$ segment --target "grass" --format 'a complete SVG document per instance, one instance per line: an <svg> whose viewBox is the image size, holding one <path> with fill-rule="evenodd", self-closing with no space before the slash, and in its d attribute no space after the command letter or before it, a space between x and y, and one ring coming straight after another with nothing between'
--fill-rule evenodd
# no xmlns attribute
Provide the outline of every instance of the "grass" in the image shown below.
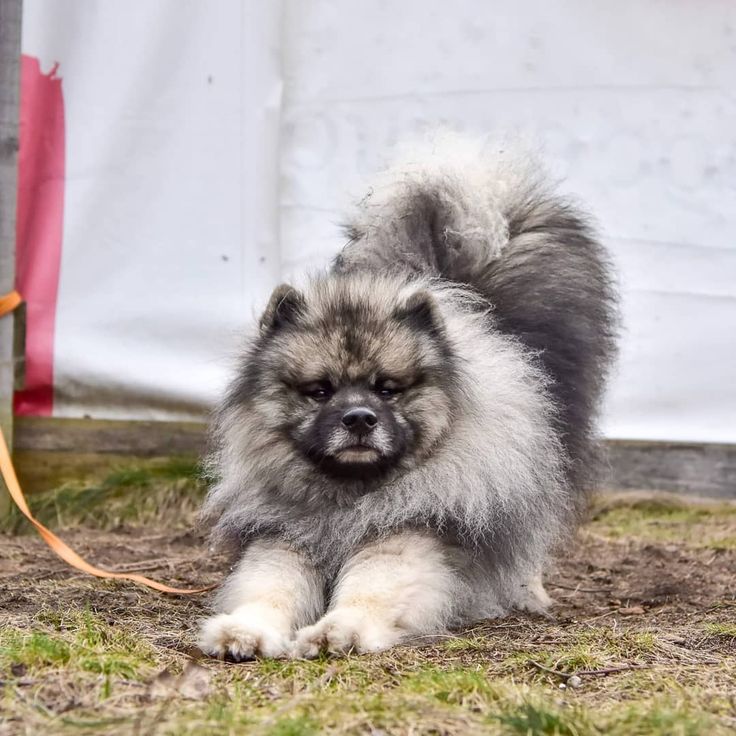
<svg viewBox="0 0 736 736"><path fill-rule="evenodd" d="M707 658L695 650L675 651L654 632L617 631L609 626L534 624L521 623L514 635L489 630L474 633L475 648L459 650L454 639L418 649L405 647L375 656L290 662L264 661L235 665L204 660L192 666L187 658L157 645L150 634L135 630L136 622L111 621L88 610L45 608L36 615L28 628L5 627L0 635L0 671L4 680L3 709L21 734L44 730L55 733L103 732L108 733L217 734L256 733L270 736L355 733L392 734L518 734L526 736L610 736L728 734L734 722L731 688L736 672L733 656L716 670L707 667ZM582 687L560 689L561 679L529 666L531 658L565 673L632 660L652 667L608 677L582 676ZM158 693L156 685L165 671L174 684L187 678L187 668L194 668L208 683L201 696L182 697L175 684ZM552 649L532 635L537 628L558 642ZM704 628L715 636L732 630L708 622ZM523 657L512 655L520 640L528 647Z"/></svg>
<svg viewBox="0 0 736 736"><path fill-rule="evenodd" d="M7 584L0 606L0 733L4 734L241 734L280 736L359 734L382 736L490 734L532 736L726 736L736 729L736 610L732 593L736 586L736 554L713 543L736 528L736 514L730 504L684 504L678 498L603 498L575 553L577 559L556 591L561 600L554 619L523 617L486 622L461 635L441 638L375 655L304 661L258 661L236 665L199 658L192 646L198 620L206 612L201 598L167 598L116 582L47 575L48 558L38 556L39 545L32 538L0 537L8 558L21 572L15 577L0 568ZM32 502L49 522L69 527L68 535L84 535L77 525L126 526L126 532L110 532L109 540L143 547L146 535L154 540L139 555L147 562L186 526L203 490L196 465L178 462L119 469L100 479L63 487ZM641 551L652 547L663 567L653 577L691 577L711 598L678 598L670 604L646 604L636 616L618 614L628 599L618 590L635 591L648 585ZM170 516L174 508L183 510L172 531ZM594 583L596 571L611 578ZM676 557L677 570L665 567Z"/></svg>
<svg viewBox="0 0 736 736"><path fill-rule="evenodd" d="M726 623L722 622L714 622L710 623L706 623L704 628L707 633L713 636L722 637L733 640L736 640L736 622L730 622Z"/></svg>
<svg viewBox="0 0 736 736"><path fill-rule="evenodd" d="M736 549L736 535L733 530L736 519L736 504L727 502L689 502L679 497L666 494L640 496L632 493L630 498L619 496L600 502L593 515L590 530L613 539L629 538L658 542L683 542L694 547L731 550Z"/></svg>
<svg viewBox="0 0 736 736"><path fill-rule="evenodd" d="M31 499L33 512L42 523L61 529L87 525L99 529L114 529L122 525L137 526L173 525L177 528L190 528L206 489L202 468L195 458L176 457L118 466L100 477L92 477L76 483L67 483L43 493L34 494ZM594 507L588 530L609 539L633 539L662 543L671 542L684 543L694 547L718 550L736 550L736 502L689 502L672 494L644 494L628 493L601 498ZM10 514L0 521L0 532L15 533L30 531L30 526L14 507Z"/></svg>
<svg viewBox="0 0 736 736"><path fill-rule="evenodd" d="M148 644L124 629L107 624L88 610L70 610L61 614L51 609L39 611L37 620L43 629L31 631L11 626L4 627L0 632L0 671L12 671L30 674L51 669L86 672L133 679L139 675L142 666L155 662L155 650Z"/></svg>
<svg viewBox="0 0 736 736"><path fill-rule="evenodd" d="M165 459L119 466L98 478L94 477L75 483L65 483L58 487L32 496L31 503L34 514L43 523L59 529L82 525L92 526L99 529L112 529L125 524L140 526L156 525L163 522L170 526L174 518L176 527L187 528L191 526L205 491L205 483L201 467L195 459L186 457L174 457ZM0 521L0 531L14 533L30 531L27 521L14 506L8 515Z"/></svg>

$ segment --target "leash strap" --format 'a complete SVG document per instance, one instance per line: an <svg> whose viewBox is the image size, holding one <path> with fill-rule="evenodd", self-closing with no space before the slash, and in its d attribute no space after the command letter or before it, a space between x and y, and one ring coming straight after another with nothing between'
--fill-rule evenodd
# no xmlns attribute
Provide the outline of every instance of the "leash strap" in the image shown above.
<svg viewBox="0 0 736 736"><path fill-rule="evenodd" d="M4 316L17 308L22 302L22 298L17 291L14 290L4 295L0 295L0 317Z"/></svg>
<svg viewBox="0 0 736 736"><path fill-rule="evenodd" d="M0 471L13 501L24 516L29 520L52 551L71 566L85 573L101 578L127 580L164 593L183 595L197 594L212 589L214 585L196 589L185 589L172 587L136 573L116 573L99 568L86 561L57 536L34 517L29 508L18 480L4 435L0 428ZM14 310L23 301L16 291L0 297L0 317Z"/></svg>

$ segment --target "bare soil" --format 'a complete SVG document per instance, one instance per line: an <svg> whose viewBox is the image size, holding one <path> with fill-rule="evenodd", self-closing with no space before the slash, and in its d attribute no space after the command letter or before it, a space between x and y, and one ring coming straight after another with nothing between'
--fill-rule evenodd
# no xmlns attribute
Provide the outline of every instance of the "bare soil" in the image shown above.
<svg viewBox="0 0 736 736"><path fill-rule="evenodd" d="M736 549L695 548L672 542L658 544L634 539L613 540L583 530L566 552L557 559L545 582L556 603L550 614L557 621L617 612L621 608L643 607L643 619L693 615L736 595ZM0 609L18 621L33 617L39 607L48 604L51 597L56 605L86 604L99 613L123 616L132 602L167 611L198 615L206 612L206 594L189 597L164 596L127 584L95 580L74 570L54 555L39 537L28 535L0 535ZM104 568L114 571L139 572L177 586L196 588L219 583L227 570L227 561L223 556L209 553L204 539L190 532L132 528L107 531L86 528L66 530L63 538L79 553Z"/></svg>

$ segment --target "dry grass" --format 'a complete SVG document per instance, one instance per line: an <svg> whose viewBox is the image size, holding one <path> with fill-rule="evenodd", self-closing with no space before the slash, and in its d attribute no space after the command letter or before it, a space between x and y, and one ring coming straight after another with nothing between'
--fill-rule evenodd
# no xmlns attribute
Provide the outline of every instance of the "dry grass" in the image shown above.
<svg viewBox="0 0 736 736"><path fill-rule="evenodd" d="M200 465L196 459L185 457L172 457L114 467L100 477L93 475L74 483L66 483L47 492L35 494L32 498L34 515L43 523L58 529L87 525L99 529L113 529L123 524L141 526L162 525L178 529L191 527L205 490L205 484ZM0 532L17 533L28 533L32 531L22 514L13 506L7 516L0 520Z"/></svg>
<svg viewBox="0 0 736 736"><path fill-rule="evenodd" d="M378 656L304 662L256 662L238 665L207 661L194 662L188 653L170 647L179 632L159 620L145 621L132 617L121 626L89 611L72 609L64 613L42 609L27 628L10 627L2 633L1 671L8 673L3 703L8 733L67 732L96 729L109 733L261 733L265 734L370 733L622 734L727 734L734 726L733 686L736 676L732 645L722 647L707 634L703 621L689 621L678 628L667 626L667 634L614 629L610 625L587 622L560 624L514 620L478 627L466 638L398 649ZM580 684L573 688L570 675L582 671ZM634 668L606 675L594 672L625 667Z"/></svg>
<svg viewBox="0 0 736 736"><path fill-rule="evenodd" d="M616 494L600 500L593 516L593 522L601 521L608 535L613 538L628 538L645 539L658 542L684 542L691 546L715 549L736 549L736 504L724 501L690 500L668 494Z"/></svg>
<svg viewBox="0 0 736 736"><path fill-rule="evenodd" d="M736 730L736 551L722 541L736 534L736 515L731 504L684 504L677 498L651 496L604 499L576 545L561 560L547 582L559 601L552 620L525 617L486 622L455 637L421 641L375 656L290 662L259 661L237 665L201 659L193 646L194 631L206 607L202 598L169 598L130 586L78 576L56 561L34 537L0 537L2 590L0 601L0 733L211 734L247 733L286 736L301 734L557 734L561 736L725 735ZM222 572L223 561L209 557L201 540L163 521L179 503L189 519L202 485L191 472L148 477L140 467L129 485L96 481L95 497L114 509L90 513L82 483L75 493L43 499L51 521L64 521L70 541L105 565L143 569L149 574L186 584L209 583ZM89 529L93 518L114 531Z"/></svg>

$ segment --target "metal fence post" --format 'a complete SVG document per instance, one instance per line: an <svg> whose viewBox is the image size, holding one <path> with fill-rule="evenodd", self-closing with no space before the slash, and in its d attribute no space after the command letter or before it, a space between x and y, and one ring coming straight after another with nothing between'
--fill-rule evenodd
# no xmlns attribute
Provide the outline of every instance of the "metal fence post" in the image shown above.
<svg viewBox="0 0 736 736"><path fill-rule="evenodd" d="M22 0L0 0L0 295L14 289L15 265L17 165L19 141L19 99L22 9ZM14 356L14 317L8 316L0 320L0 424L9 444L12 444L12 409L15 367ZM0 497L0 515L6 510L7 496Z"/></svg>

